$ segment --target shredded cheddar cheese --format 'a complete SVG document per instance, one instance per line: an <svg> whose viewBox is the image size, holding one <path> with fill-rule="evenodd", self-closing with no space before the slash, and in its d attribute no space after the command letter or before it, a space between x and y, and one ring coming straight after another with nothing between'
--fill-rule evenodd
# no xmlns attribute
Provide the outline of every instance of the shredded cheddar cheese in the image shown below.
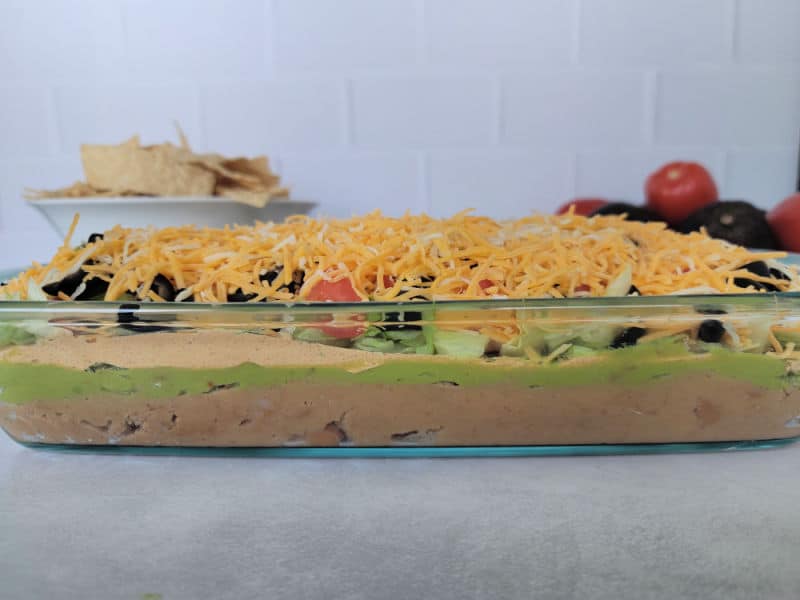
<svg viewBox="0 0 800 600"><path fill-rule="evenodd" d="M353 219L316 219L297 215L280 224L270 223L214 229L189 226L158 229L126 229L118 226L104 233L103 238L76 248L68 245L77 220L48 266L35 265L7 284L6 290L26 300L29 281L43 287L83 269L86 282L96 278L108 283L104 298L111 301L130 293L142 300L162 301L152 284L159 274L171 282L180 301L191 297L197 302L225 302L230 294L239 293L251 302L303 300L318 281L337 282L347 278L361 300L400 301L416 299L519 298L624 295L632 292L614 289L629 274L631 289L640 295L755 292L757 284L742 287L741 280L768 283L779 291L800 290L800 281L795 270L786 270L785 277L762 277L742 268L748 263L785 257L783 252L753 252L699 232L686 235L667 230L665 224L628 221L618 216L536 215L512 221L498 221L464 212L441 220L424 215L393 218L377 212Z"/></svg>

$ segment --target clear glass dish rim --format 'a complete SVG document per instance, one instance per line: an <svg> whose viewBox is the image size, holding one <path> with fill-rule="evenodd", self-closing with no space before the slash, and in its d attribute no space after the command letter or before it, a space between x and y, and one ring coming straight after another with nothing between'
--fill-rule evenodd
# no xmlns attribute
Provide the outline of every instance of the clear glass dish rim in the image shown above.
<svg viewBox="0 0 800 600"><path fill-rule="evenodd" d="M106 312L136 306L135 310L151 313L188 314L214 312L253 313L257 314L314 313L336 313L443 310L536 310L595 309L606 308L617 309L694 307L708 305L774 310L784 309L800 309L800 292L763 292L765 293L676 295L565 298L497 298L392 302L387 301L339 302L267 302L201 303L189 302L179 303L130 300L118 301L0 301L0 316L22 312L70 312Z"/></svg>
<svg viewBox="0 0 800 600"><path fill-rule="evenodd" d="M416 458L499 458L534 457L670 454L768 450L780 449L799 443L800 437L774 439L704 442L669 442L661 443L533 445L465 446L426 446L404 447L371 446L357 447L222 447L176 446L73 445L26 442L15 440L19 445L35 450L70 454L103 454L153 456L171 456L225 458L318 458L333 459L354 458L358 459L379 458L401 459Z"/></svg>

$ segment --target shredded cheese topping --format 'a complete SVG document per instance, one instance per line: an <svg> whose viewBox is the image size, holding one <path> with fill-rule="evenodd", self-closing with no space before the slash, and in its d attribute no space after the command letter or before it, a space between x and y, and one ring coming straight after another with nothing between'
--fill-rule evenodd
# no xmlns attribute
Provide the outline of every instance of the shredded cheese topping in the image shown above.
<svg viewBox="0 0 800 600"><path fill-rule="evenodd" d="M351 219L318 219L294 215L284 223L264 223L215 229L190 226L155 229L126 229L118 225L91 243L76 247L69 246L70 234L47 266L35 264L3 288L6 294L28 299L29 281L41 287L84 269L86 282L96 278L108 283L104 300L115 301L127 292L143 300L162 301L152 283L159 274L175 286L178 301L222 302L239 289L251 302L303 300L318 281L348 280L361 300L398 301L421 299L525 298L626 295L632 291L641 295L756 292L758 286L742 286L741 280L769 283L780 291L800 290L800 280L795 270L783 268L783 277L762 277L742 268L745 264L784 257L784 252L753 252L699 232L686 235L668 231L664 223L639 223L616 216L538 215L502 222L464 212L441 220L424 215L393 218L377 212ZM622 281L626 289L617 289Z"/></svg>

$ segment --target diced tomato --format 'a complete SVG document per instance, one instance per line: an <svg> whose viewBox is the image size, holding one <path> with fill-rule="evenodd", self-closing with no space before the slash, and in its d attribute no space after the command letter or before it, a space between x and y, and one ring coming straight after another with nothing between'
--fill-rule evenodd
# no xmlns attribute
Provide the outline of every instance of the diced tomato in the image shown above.
<svg viewBox="0 0 800 600"><path fill-rule="evenodd" d="M788 197L767 213L767 219L771 227L773 232L778 239L783 249L792 252L800 252L800 193L796 193Z"/></svg>
<svg viewBox="0 0 800 600"><path fill-rule="evenodd" d="M690 162L672 162L663 166L648 177L645 186L647 206L659 215L667 222L672 225L677 225L701 207L717 201L718 197L717 187L710 173L700 163Z"/></svg>
<svg viewBox="0 0 800 600"><path fill-rule="evenodd" d="M393 287L395 283L395 279L393 276L389 275L383 275L383 284L384 288L389 288Z"/></svg>
<svg viewBox="0 0 800 600"><path fill-rule="evenodd" d="M307 300L326 302L360 302L361 298L356 292L348 278L333 282L322 280L316 283L307 296ZM345 324L350 321L364 321L364 315L353 315L347 319L343 325L339 325L340 321L332 319L329 323L337 323L333 324L319 325L318 327L329 336L340 339L349 339L357 337L367 329L362 325L352 326Z"/></svg>
<svg viewBox="0 0 800 600"><path fill-rule="evenodd" d="M575 292L587 292L591 291L591 287L587 284L578 284L574 289Z"/></svg>
<svg viewBox="0 0 800 600"><path fill-rule="evenodd" d="M348 279L342 279L334 282L323 280L318 281L309 292L307 298L312 301L352 302L362 301Z"/></svg>
<svg viewBox="0 0 800 600"><path fill-rule="evenodd" d="M485 279L481 279L478 284L479 286L482 290L486 290L488 288L493 286L494 284L491 280Z"/></svg>
<svg viewBox="0 0 800 600"><path fill-rule="evenodd" d="M578 198L569 201L558 208L555 214L558 215L566 213L569 210L570 206L574 206L574 214L578 215L587 216L591 215L597 209L609 203L608 200L597 198Z"/></svg>

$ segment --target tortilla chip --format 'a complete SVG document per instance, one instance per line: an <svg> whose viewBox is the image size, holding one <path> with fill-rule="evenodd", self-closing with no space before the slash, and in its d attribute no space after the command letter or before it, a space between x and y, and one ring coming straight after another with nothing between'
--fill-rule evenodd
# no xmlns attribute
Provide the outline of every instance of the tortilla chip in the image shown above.
<svg viewBox="0 0 800 600"><path fill-rule="evenodd" d="M88 145L81 145L81 156L84 170L89 186L101 189L122 189L141 194L164 196L180 196L209 195L213 193L215 182L215 176L206 170L191 164L184 162L186 151L169 144L147 147L135 147L127 143L120 146Z"/></svg>
<svg viewBox="0 0 800 600"><path fill-rule="evenodd" d="M259 185L260 180L257 177L240 173L225 166L226 159L220 155L212 154L206 155L192 155L187 160L191 163L202 167L210 171L220 178L226 178L236 182L240 181L244 185Z"/></svg>
<svg viewBox="0 0 800 600"><path fill-rule="evenodd" d="M231 171L239 173L243 176L247 175L256 178L262 183L265 188L269 188L280 182L280 177L270 170L267 156L260 156L252 159L242 157L231 159L226 159L223 164L225 168Z"/></svg>
<svg viewBox="0 0 800 600"><path fill-rule="evenodd" d="M189 144L188 139L178 122L174 121L174 125L178 134L180 143L181 144L181 148L187 151L192 152Z"/></svg>
<svg viewBox="0 0 800 600"><path fill-rule="evenodd" d="M180 146L167 143L142 147L138 134L119 145L81 145L81 157L87 182L78 182L69 187L57 190L26 190L27 199L66 197L100 197L138 195L161 196L199 196L220 195L251 206L263 207L274 197L287 197L290 190L280 185L280 177L271 171L267 156L227 158L218 154L194 154L185 135L176 122Z"/></svg>
<svg viewBox="0 0 800 600"><path fill-rule="evenodd" d="M28 188L25 189L23 194L26 199L32 200L48 198L70 198L90 196L95 196L97 191L93 188L84 182L78 181L69 186L54 190L39 190Z"/></svg>
<svg viewBox="0 0 800 600"><path fill-rule="evenodd" d="M218 184L216 190L216 195L224 196L229 198L234 201L258 208L263 208L269 201L275 197L283 197L288 196L288 189L284 188L276 188L272 190L264 191L253 191L242 189L241 187L222 184Z"/></svg>
<svg viewBox="0 0 800 600"><path fill-rule="evenodd" d="M26 199L33 200L51 198L68 198L101 197L132 196L141 195L127 190L108 190L95 188L84 182L79 181L67 187L54 190L38 190L26 188L23 195Z"/></svg>

